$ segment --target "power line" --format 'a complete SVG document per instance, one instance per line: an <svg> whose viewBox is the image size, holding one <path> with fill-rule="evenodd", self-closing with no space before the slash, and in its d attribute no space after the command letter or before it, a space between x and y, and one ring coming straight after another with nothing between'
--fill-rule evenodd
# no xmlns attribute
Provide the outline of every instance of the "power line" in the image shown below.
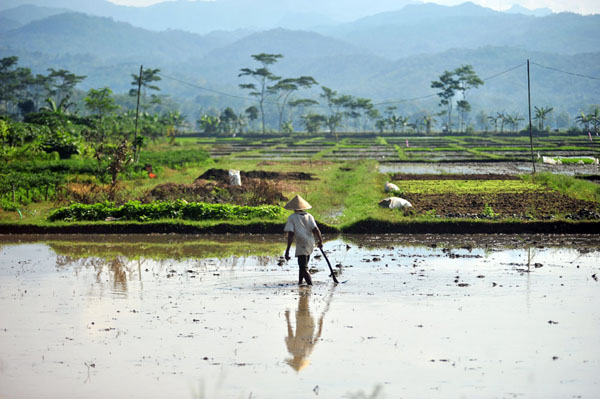
<svg viewBox="0 0 600 399"><path fill-rule="evenodd" d="M197 85L193 83L189 82L160 73L158 74L165 78L173 80L190 86L198 89L203 90L217 94L233 98L241 99L254 102L258 102L258 100L252 98L235 95L211 89Z"/></svg>
<svg viewBox="0 0 600 399"><path fill-rule="evenodd" d="M374 106L400 103L414 101L428 98L433 97L437 95L437 93L432 94L425 96L398 100L394 100L373 104ZM520 64L503 71L482 79L483 81L487 81L495 78L501 75L505 74L523 66L526 65L526 62Z"/></svg>
<svg viewBox="0 0 600 399"><path fill-rule="evenodd" d="M510 72L523 66L526 65L526 62L523 63L518 65L501 72L482 79L484 81L490 80L506 73Z"/></svg>
<svg viewBox="0 0 600 399"><path fill-rule="evenodd" d="M596 80L600 80L600 78L582 74L571 72L566 71L555 68L542 65L535 62L531 61L531 64L550 70L574 76L586 78Z"/></svg>
<svg viewBox="0 0 600 399"><path fill-rule="evenodd" d="M436 93L425 96L412 98L397 100L395 100L383 102L372 104L375 106L391 104L395 104L400 103L414 101L428 98L433 97L437 95L437 93Z"/></svg>
<svg viewBox="0 0 600 399"><path fill-rule="evenodd" d="M208 88L186 81L160 73L162 77L182 83L201 90L228 97L259 103L258 99L236 95L231 94ZM421 100L437 96L437 93L427 95L418 97L386 101L372 104L374 106L379 106L383 105L396 104ZM579 77L587 78L595 80L600 80L600 78L561 70L556 68L545 66L531 61L531 64L547 69ZM482 79L484 81L488 81L526 65L526 62L517 65ZM328 108L328 105L318 104L312 106L319 108ZM278 105L278 102L268 101L264 101L264 103Z"/></svg>

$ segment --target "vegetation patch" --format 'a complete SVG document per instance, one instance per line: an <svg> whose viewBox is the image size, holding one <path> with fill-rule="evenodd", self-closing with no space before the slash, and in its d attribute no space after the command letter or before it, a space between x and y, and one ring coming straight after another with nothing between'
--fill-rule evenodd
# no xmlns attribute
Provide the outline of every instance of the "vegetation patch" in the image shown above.
<svg viewBox="0 0 600 399"><path fill-rule="evenodd" d="M148 204L143 204L138 201L131 201L121 206L117 206L113 203L108 202L89 205L81 204L75 204L52 211L48 216L48 221L101 221L109 219L118 220L129 220L144 221L166 219L201 220L247 220L255 218L275 219L283 215L282 207L266 205L255 207L224 204L189 203L182 200L177 201L159 201Z"/></svg>
<svg viewBox="0 0 600 399"><path fill-rule="evenodd" d="M520 180L421 180L407 180L397 184L402 192L414 195L427 194L442 194L446 193L459 194L482 194L505 193L519 193L528 192L539 193L547 191L548 189L537 183Z"/></svg>

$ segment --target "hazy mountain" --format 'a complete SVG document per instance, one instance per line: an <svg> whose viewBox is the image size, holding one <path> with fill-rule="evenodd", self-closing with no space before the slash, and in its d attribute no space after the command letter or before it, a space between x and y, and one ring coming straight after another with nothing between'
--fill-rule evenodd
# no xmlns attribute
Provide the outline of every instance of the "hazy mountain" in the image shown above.
<svg viewBox="0 0 600 399"><path fill-rule="evenodd" d="M592 39L598 37L598 19L572 14L559 14L541 18L522 15L510 15L465 5L461 8L450 10L455 16L446 18L444 8L437 8L439 23L434 27L427 23L408 26L382 25L357 21L362 27L346 30L346 34L364 38L365 32L387 31L390 36L372 36L373 41L344 40L309 31L278 29L253 32L245 30L231 32L219 31L204 36L175 30L160 32L146 30L107 18L74 13L54 15L0 34L0 57L15 55L20 57L19 65L29 67L36 73L45 72L47 68L64 68L87 77L79 87L85 89L109 86L116 92L125 92L130 88L131 73L137 73L140 65L163 70L162 93L171 95L187 107L241 108L251 102L201 90L198 86L246 97L247 93L237 87L251 79L238 77L240 68L260 66L249 56L260 52L281 53L285 57L271 67L273 73L283 77L312 76L321 84L343 93L370 98L377 102L418 97L433 93L430 84L445 70L451 70L463 64L472 64L480 77L485 78L519 65L519 69L496 77L468 96L474 108L524 113L526 97L526 77L524 63L527 58L542 65L592 76L600 76L600 51ZM600 82L564 74L532 64L533 104L569 109L572 113L590 104L599 102ZM437 98L398 103L403 113L423 109L437 109ZM497 42L496 31L485 26L497 27L500 23L513 24L503 35L521 47L477 45ZM453 26L444 20L464 21L464 17L479 22L478 29ZM528 37L536 38L535 46L551 50L534 51L520 41ZM460 9L473 13L486 13L488 16L456 16ZM393 48L380 57L382 43L387 43ZM517 21L526 21L527 35L519 30ZM318 98L318 89L301 95ZM410 6L405 12L414 13L418 8ZM569 47L569 55L556 53ZM405 29L403 35L395 37L399 29ZM554 26L556 32L549 31L548 26ZM426 36L433 30L437 36ZM385 20L390 15L377 15ZM171 77L190 83L178 82ZM402 58L397 54L410 54ZM578 49L581 54L572 54Z"/></svg>
<svg viewBox="0 0 600 399"><path fill-rule="evenodd" d="M516 4L514 4L511 8L505 11L507 13L520 14L536 16L540 17L549 15L553 13L551 9L547 8L540 8L534 9L532 10L521 6Z"/></svg>
<svg viewBox="0 0 600 399"><path fill-rule="evenodd" d="M0 33L6 32L16 28L22 25L21 23L15 20L9 18L3 17L5 16L0 15Z"/></svg>
<svg viewBox="0 0 600 399"><path fill-rule="evenodd" d="M24 0L3 0L0 3L0 10L6 10L16 8L22 6L33 6L42 7L57 8L87 13L95 15L103 15L106 13L123 8L105 0Z"/></svg>
<svg viewBox="0 0 600 399"><path fill-rule="evenodd" d="M208 39L198 35L181 31L171 30L159 33L134 27L129 24L102 17L95 17L78 13L65 13L32 22L27 25L0 35L0 43L10 48L57 55L74 54L88 54L104 64L112 62L159 62L163 63L182 62L199 58L205 53L216 47L228 44L226 39L215 34Z"/></svg>
<svg viewBox="0 0 600 399"><path fill-rule="evenodd" d="M534 51L568 54L600 50L600 41L595 39L600 36L600 15L583 16L570 13L553 14L545 17L538 17L497 12L468 2L453 8L434 4L410 5L399 11L379 14L339 26L318 30L324 33L369 49L380 56L394 59L421 53L435 53L454 48L476 48L487 45L519 47Z"/></svg>
<svg viewBox="0 0 600 399"><path fill-rule="evenodd" d="M19 26L27 24L35 20L43 19L53 15L67 12L68 10L61 8L42 7L33 5L24 5L0 11L0 18L6 18L18 22L18 25L13 27L13 29Z"/></svg>
<svg viewBox="0 0 600 399"><path fill-rule="evenodd" d="M200 33L207 33L214 30L267 29L278 27L295 28L305 28L355 19L380 12L400 9L413 0L372 0L368 2L361 0L346 0L342 3L338 0L305 0L301 1L289 0L239 0L191 1L185 0L169 1L146 7L129 7L116 5L105 0L3 0L0 4L0 10L12 8L26 4L64 8L93 15L110 17L118 21L128 22L136 26L154 30L177 29Z"/></svg>

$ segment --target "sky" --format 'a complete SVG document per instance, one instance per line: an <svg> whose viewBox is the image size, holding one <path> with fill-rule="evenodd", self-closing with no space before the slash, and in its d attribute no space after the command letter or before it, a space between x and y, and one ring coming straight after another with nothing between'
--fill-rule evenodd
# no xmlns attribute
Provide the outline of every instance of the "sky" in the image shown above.
<svg viewBox="0 0 600 399"><path fill-rule="evenodd" d="M600 0L470 0L474 3L490 8L498 10L505 10L509 8L514 4L518 4L529 9L544 8L549 8L556 12L569 11L584 14L600 14ZM108 0L117 4L132 6L145 6L165 1L166 0ZM444 5L454 5L462 3L467 0L426 0L426 2L431 2Z"/></svg>

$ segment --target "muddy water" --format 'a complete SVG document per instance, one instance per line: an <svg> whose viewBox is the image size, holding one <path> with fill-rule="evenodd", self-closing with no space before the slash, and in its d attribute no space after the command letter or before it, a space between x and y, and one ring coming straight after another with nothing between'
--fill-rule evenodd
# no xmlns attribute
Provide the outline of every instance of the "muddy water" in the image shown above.
<svg viewBox="0 0 600 399"><path fill-rule="evenodd" d="M483 163L479 162L449 163L440 162L442 163L386 163L380 164L379 170L383 173L396 173L427 174L431 173L440 174L448 173L453 174L520 174L531 173L533 169L531 163L523 162L497 162ZM600 173L600 169L598 165L575 165L571 164L555 165L551 165L536 163L536 172L549 172L570 175L587 175Z"/></svg>
<svg viewBox="0 0 600 399"><path fill-rule="evenodd" d="M0 238L0 398L167 398L305 398L314 397L381 398L516 397L539 398L597 397L600 387L600 307L600 238L596 236L427 236L342 237L324 244L332 264L342 264L339 286L331 284L324 259L313 257L315 287L296 287L297 270L293 263L278 265L278 257L284 248L283 236L210 238L159 236L137 237L43 237Z"/></svg>

